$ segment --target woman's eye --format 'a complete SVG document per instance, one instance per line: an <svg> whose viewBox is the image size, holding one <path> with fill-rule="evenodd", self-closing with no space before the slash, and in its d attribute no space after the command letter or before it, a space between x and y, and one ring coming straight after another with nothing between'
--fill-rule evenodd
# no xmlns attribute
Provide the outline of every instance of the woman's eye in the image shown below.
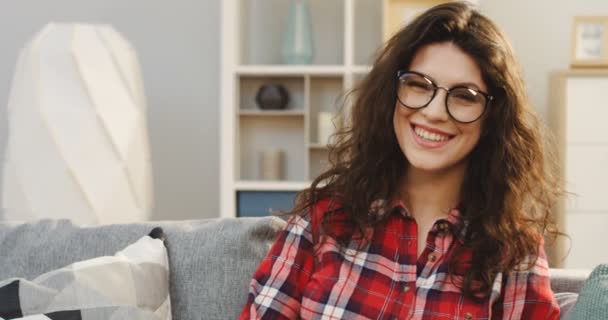
<svg viewBox="0 0 608 320"><path fill-rule="evenodd" d="M411 82L407 82L406 85L411 88L422 90L428 90L430 89L427 83L417 82L409 81Z"/></svg>
<svg viewBox="0 0 608 320"><path fill-rule="evenodd" d="M457 99L463 100L471 102L475 102L477 100L475 96L471 94L463 93L461 94L456 94L455 97Z"/></svg>

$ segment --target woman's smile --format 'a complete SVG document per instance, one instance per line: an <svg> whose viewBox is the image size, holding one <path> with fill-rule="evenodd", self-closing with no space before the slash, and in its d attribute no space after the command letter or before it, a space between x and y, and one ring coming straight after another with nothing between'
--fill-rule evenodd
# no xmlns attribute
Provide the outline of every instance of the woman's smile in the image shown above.
<svg viewBox="0 0 608 320"><path fill-rule="evenodd" d="M442 147L455 137L455 135L449 134L437 129L422 125L418 124L410 123L410 126L412 130L412 135L415 141L420 147L427 148L438 148Z"/></svg>

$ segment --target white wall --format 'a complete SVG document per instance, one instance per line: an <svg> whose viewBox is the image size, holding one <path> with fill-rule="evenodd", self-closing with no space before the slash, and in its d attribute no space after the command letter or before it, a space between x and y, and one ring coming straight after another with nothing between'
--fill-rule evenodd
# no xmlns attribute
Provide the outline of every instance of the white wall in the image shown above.
<svg viewBox="0 0 608 320"><path fill-rule="evenodd" d="M549 95L549 76L551 72L569 68L570 60L572 18L577 15L608 15L608 0L584 0L580 1L566 0L480 0L480 7L481 11L495 21L507 34L514 48L522 66L532 102L543 118L547 120Z"/></svg>
<svg viewBox="0 0 608 320"><path fill-rule="evenodd" d="M144 75L149 111L148 119L150 133L156 200L153 219L182 219L212 217L219 216L219 148L218 141L219 125L219 54L220 0L174 0L170 1L152 0L28 0L10 1L0 1L0 148L0 160L4 157L7 134L6 107L10 85L18 52L25 42L49 21L72 22L109 23L129 39L138 52Z"/></svg>

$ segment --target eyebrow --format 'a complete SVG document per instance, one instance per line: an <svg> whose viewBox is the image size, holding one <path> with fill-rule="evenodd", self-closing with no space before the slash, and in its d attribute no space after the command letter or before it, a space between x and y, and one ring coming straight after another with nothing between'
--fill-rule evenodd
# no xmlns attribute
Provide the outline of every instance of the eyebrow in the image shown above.
<svg viewBox="0 0 608 320"><path fill-rule="evenodd" d="M482 87L477 84L472 82L459 82L449 87L449 88L462 87L472 88L479 91L487 91L480 88ZM431 80L431 81L437 85L438 82L432 77L428 75L425 73L415 70L410 70L416 72L426 77Z"/></svg>
<svg viewBox="0 0 608 320"><path fill-rule="evenodd" d="M466 82L462 83L458 83L452 86L453 87L472 87L477 90L480 91L482 91L481 87L478 85L474 83L470 82Z"/></svg>

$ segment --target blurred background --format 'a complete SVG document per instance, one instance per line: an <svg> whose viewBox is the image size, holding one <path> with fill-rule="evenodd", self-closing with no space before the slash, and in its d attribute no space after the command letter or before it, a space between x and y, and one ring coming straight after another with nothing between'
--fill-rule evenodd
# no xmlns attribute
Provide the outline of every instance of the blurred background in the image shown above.
<svg viewBox="0 0 608 320"><path fill-rule="evenodd" d="M119 1L92 1L68 0L50 1L27 0L19 2L2 2L0 13L3 27L0 31L2 41L0 53L0 100L3 106L0 110L0 144L7 145L8 125L6 107L19 52L48 22L109 24L121 33L135 48L141 66L148 106L147 116L155 193L155 202L151 217L155 219L186 219L219 216L219 176L220 48L220 1L179 1L171 2L151 0Z"/></svg>
<svg viewBox="0 0 608 320"><path fill-rule="evenodd" d="M295 193L323 169L327 139L332 129L330 120L337 97L364 77L374 52L395 25L399 25L422 10L442 1L430 0L292 0L175 0L170 2L154 0L66 0L3 2L0 12L0 103L0 154L19 168L3 170L3 207L9 212L33 211L35 196L28 196L25 173L45 169L46 159L33 151L20 153L18 145L44 143L29 137L19 127L27 127L27 117L17 111L24 104L38 104L43 111L46 101L25 103L41 85L56 86L61 70L35 66L55 63L60 51L72 57L82 77L74 76L74 87L89 93L96 116L101 119L119 154L132 156L132 143L120 148L121 134L136 131L149 146L134 163L148 163L150 177L126 165L126 188L134 192L135 203L152 202L139 219L166 220L265 215L288 207ZM602 172L593 171L608 159L608 134L601 132L601 110L606 104L603 94L608 88L608 28L608 2L603 0L568 1L564 0L508 1L478 0L478 9L497 23L509 37L523 70L532 102L543 120L549 124L558 138L562 159L568 158L568 150L586 149L568 163L580 165L569 171L585 185L574 191L591 194L582 200L561 206L558 220L577 240L566 266L588 268L607 258L582 252L608 225L608 206L601 203ZM100 47L108 49L131 98L120 103L137 105L129 118L143 117L143 122L127 122L120 112L102 111L97 103L115 91L102 90L95 97L92 76L104 73L84 33L50 28L48 33L39 33L49 23L111 26L120 36L98 31ZM90 179L91 190L78 180L92 207L98 208L118 195L108 179L108 198L90 199L100 184ZM92 176L97 167L82 165L88 158L82 155L66 160L72 176ZM42 122L66 129L70 122L85 123L65 110L56 117L47 113ZM58 150L69 150L58 140L71 138L68 131L61 133L49 125ZM45 54L45 44L61 43L52 32L64 33L66 42ZM56 105L71 101L63 95L53 97L40 94ZM578 31L575 17L596 17L579 22L586 25ZM11 138L16 151L8 152ZM142 93L146 101L132 98ZM22 176L6 176L21 170ZM22 158L36 157L37 163ZM576 46L582 46L577 56Z"/></svg>

